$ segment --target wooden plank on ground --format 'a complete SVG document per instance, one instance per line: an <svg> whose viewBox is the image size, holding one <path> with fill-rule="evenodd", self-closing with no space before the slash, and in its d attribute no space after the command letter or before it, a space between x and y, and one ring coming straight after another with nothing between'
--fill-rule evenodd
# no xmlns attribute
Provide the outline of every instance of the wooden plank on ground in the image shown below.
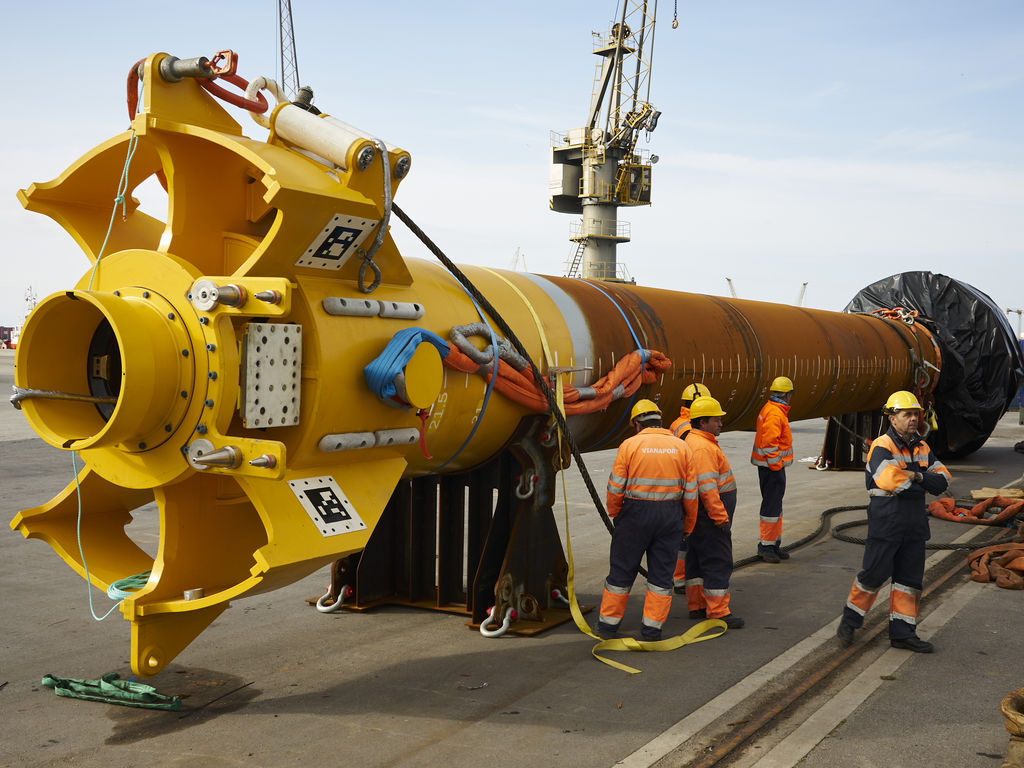
<svg viewBox="0 0 1024 768"><path fill-rule="evenodd" d="M1001 496L1008 499L1017 499L1024 498L1024 490L1017 488L994 488L984 487L984 488L972 490L971 495L972 499L979 500L990 498L994 496Z"/></svg>

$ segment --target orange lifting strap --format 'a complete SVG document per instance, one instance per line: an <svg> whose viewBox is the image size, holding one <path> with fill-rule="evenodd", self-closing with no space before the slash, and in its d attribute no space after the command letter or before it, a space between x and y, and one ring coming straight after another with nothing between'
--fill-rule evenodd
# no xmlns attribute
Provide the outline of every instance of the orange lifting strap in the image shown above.
<svg viewBox="0 0 1024 768"><path fill-rule="evenodd" d="M952 498L940 498L935 500L928 505L928 510L932 516L949 521L983 525L1001 525L1012 518L1024 509L1024 500L1010 500L999 496L995 496L980 502L970 509L956 507L955 502ZM993 507L1002 510L995 515L989 518L984 517L984 513Z"/></svg>
<svg viewBox="0 0 1024 768"><path fill-rule="evenodd" d="M1019 590L1024 589L1024 542L986 546L969 554L968 563L971 570L971 580L982 583L994 582L999 587Z"/></svg>
<svg viewBox="0 0 1024 768"><path fill-rule="evenodd" d="M671 368L671 361L663 353L656 351L646 351L642 357L640 351L634 351L621 358L610 372L592 385L595 396L588 399L581 399L579 391L573 386L563 383L565 416L593 413L603 410L615 399L615 390L621 385L625 397L631 396L643 384L655 383L659 376ZM503 360L498 359L498 376L494 384L494 388L516 403L535 412L547 412L548 402L535 384L531 367L518 371ZM465 373L476 373L483 367L452 345L449 353L444 359L444 364ZM484 374L486 379L491 374Z"/></svg>

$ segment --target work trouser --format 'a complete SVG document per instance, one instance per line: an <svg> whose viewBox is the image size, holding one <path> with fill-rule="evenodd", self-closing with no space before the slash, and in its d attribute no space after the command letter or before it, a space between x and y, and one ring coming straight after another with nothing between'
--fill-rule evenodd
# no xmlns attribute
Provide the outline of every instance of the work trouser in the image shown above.
<svg viewBox="0 0 1024 768"><path fill-rule="evenodd" d="M603 631L617 630L624 615L629 593L638 572L642 557L646 554L648 575L642 622L642 635L652 637L660 636L662 626L668 617L672 596L672 575L684 523L681 501L643 501L626 498L616 521L610 549L610 566L602 598L599 622Z"/></svg>
<svg viewBox="0 0 1024 768"><path fill-rule="evenodd" d="M892 641L916 636L917 615L923 579L925 556L925 541L919 538L907 539L903 538L891 539L868 538L864 552L862 569L858 574L851 588L843 614L842 621L857 629L863 625L863 616L872 605L880 589L888 579L892 578L889 612L889 634Z"/></svg>
<svg viewBox="0 0 1024 768"><path fill-rule="evenodd" d="M759 553L771 550L778 552L781 545L782 521L782 505L786 487L786 472L785 468L775 471L768 468L759 466L758 471L760 489L762 497L762 502L760 508L760 536L758 546Z"/></svg>
<svg viewBox="0 0 1024 768"><path fill-rule="evenodd" d="M673 588L680 589L685 586L685 563L688 546L688 542L687 538L681 538L678 551L675 568L673 575Z"/></svg>
<svg viewBox="0 0 1024 768"><path fill-rule="evenodd" d="M730 602L729 583L733 564L731 533L716 526L702 508L698 515L695 527L689 538L686 559L686 596L689 611L705 609L709 619L730 615Z"/></svg>

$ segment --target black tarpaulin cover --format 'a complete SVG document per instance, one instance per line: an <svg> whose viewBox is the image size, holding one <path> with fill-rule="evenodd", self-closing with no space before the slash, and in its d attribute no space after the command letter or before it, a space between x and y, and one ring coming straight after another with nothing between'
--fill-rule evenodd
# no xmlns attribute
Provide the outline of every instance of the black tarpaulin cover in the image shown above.
<svg viewBox="0 0 1024 768"><path fill-rule="evenodd" d="M941 373L933 394L939 427L927 440L941 456L953 458L965 456L984 444L1024 381L1024 363L1012 329L1004 313L987 295L962 281L924 270L894 275L864 287L846 307L844 311L870 313L877 309L901 307L918 311L920 321L931 331L940 347L942 358Z"/></svg>

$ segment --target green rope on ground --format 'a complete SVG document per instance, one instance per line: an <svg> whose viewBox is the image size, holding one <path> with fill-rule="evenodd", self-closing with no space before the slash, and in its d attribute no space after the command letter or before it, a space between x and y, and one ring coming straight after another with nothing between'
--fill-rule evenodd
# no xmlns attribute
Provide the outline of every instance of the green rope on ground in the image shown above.
<svg viewBox="0 0 1024 768"><path fill-rule="evenodd" d="M109 673L96 680L84 680L72 678L60 678L48 673L40 682L45 687L53 689L58 696L140 708L171 710L179 710L181 706L180 696L168 696L158 693L154 687L129 680L120 680L118 673Z"/></svg>

